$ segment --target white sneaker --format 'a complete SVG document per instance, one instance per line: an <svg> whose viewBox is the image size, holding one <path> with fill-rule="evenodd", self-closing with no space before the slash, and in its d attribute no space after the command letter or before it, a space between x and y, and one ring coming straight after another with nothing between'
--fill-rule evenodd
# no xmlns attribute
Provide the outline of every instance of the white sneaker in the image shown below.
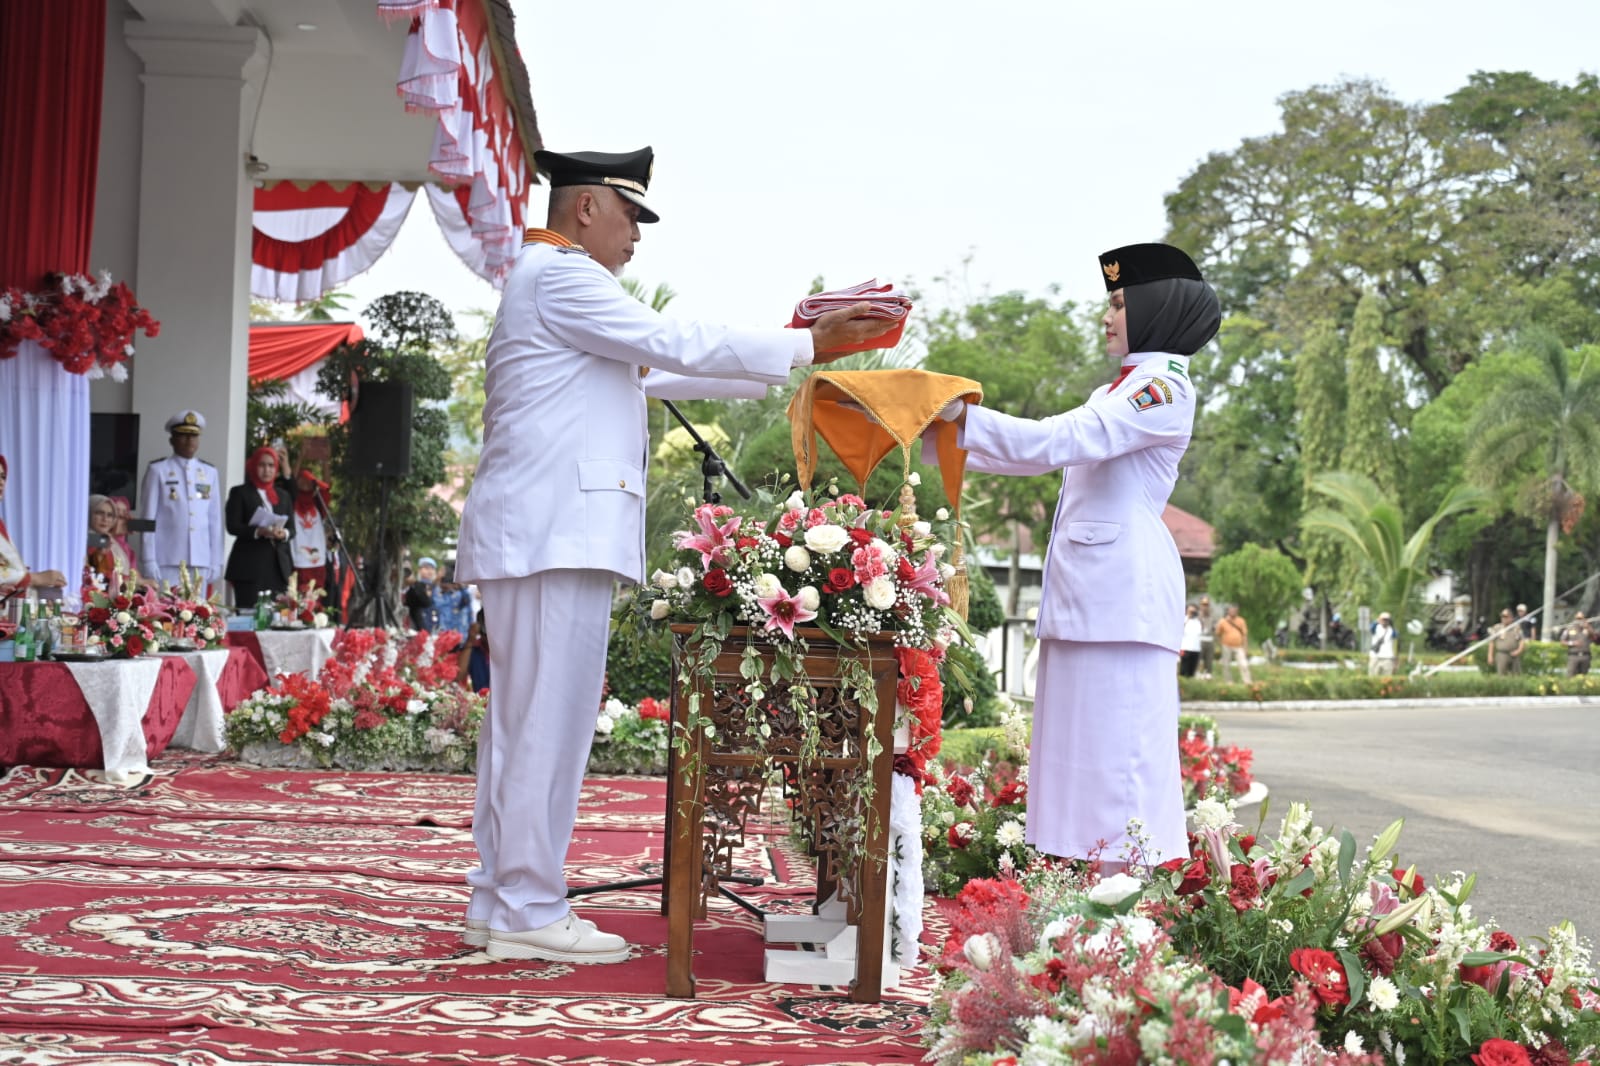
<svg viewBox="0 0 1600 1066"><path fill-rule="evenodd" d="M469 946L481 949L487 945L489 938L489 926L487 921L468 917L461 935L463 942Z"/></svg>
<svg viewBox="0 0 1600 1066"><path fill-rule="evenodd" d="M622 937L600 931L591 923L570 912L564 919L537 929L513 932L489 928L486 948L487 954L496 959L535 959L586 964L604 964L625 962L630 958L630 947Z"/></svg>

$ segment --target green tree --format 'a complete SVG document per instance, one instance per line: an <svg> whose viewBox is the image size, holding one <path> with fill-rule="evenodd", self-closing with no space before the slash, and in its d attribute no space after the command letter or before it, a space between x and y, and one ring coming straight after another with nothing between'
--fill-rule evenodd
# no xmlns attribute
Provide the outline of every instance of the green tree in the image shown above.
<svg viewBox="0 0 1600 1066"><path fill-rule="evenodd" d="M287 384L280 380L265 380L249 384L247 395L246 426L247 447L251 450L277 439L287 440L291 432L303 426L325 426L328 420L324 412L311 405L286 399ZM284 476L290 476L290 472L284 472Z"/></svg>
<svg viewBox="0 0 1600 1066"><path fill-rule="evenodd" d="M1289 557L1276 549L1254 544L1247 544L1238 550L1219 557L1214 561L1208 577L1208 591L1220 603L1236 603L1251 632L1258 635L1271 634L1299 599L1304 585L1300 571Z"/></svg>
<svg viewBox="0 0 1600 1066"><path fill-rule="evenodd" d="M318 375L318 390L329 396L340 396L353 377L362 382L410 382L414 398L410 475L396 479L359 475L349 464L350 437L347 425L332 426L329 433L339 522L351 551L364 553L370 562L377 556L380 513L384 512L383 554L389 564L389 572L379 577L381 588L393 600L403 548L437 552L453 542L458 524L455 514L432 490L445 479L444 454L448 438L448 418L441 404L450 397L451 380L438 355L458 340L451 315L437 299L422 293L400 292L381 297L363 311L371 326L364 341L338 348L329 356ZM382 507L385 482L389 491L386 508Z"/></svg>
<svg viewBox="0 0 1600 1066"><path fill-rule="evenodd" d="M1399 457L1395 442L1399 432L1396 415L1401 406L1391 378L1380 362L1383 315L1378 299L1371 292L1363 294L1357 305L1350 331L1346 362L1347 381L1346 436L1338 468L1367 477L1377 484L1384 495L1393 495L1400 479Z"/></svg>
<svg viewBox="0 0 1600 1066"><path fill-rule="evenodd" d="M1478 413L1469 433L1472 476L1484 486L1499 489L1520 481L1523 512L1545 525L1544 573L1542 618L1544 639L1552 639L1554 602L1557 592L1558 550L1561 531L1575 526L1583 507L1582 491L1600 487L1600 373L1590 368L1590 359L1600 355L1600 348L1591 347L1570 352L1551 334L1531 335L1529 344L1536 361L1513 366Z"/></svg>
<svg viewBox="0 0 1600 1066"><path fill-rule="evenodd" d="M924 367L931 371L971 378L983 383L985 405L1022 418L1039 419L1080 406L1093 388L1106 380L1108 367L1091 346L1074 305L1010 292L962 308L939 313L929 322ZM1008 613L1017 614L1020 583L1016 570L1023 527L1031 530L1034 544L1044 547L1061 480L1058 473L1026 478L969 474L962 516L977 537L987 536L1010 547L1012 570Z"/></svg>
<svg viewBox="0 0 1600 1066"><path fill-rule="evenodd" d="M1313 491L1331 500L1336 506L1310 510L1302 520L1307 530L1324 530L1340 538L1364 568L1368 593L1374 607L1392 612L1397 621L1410 617L1419 589L1430 577L1430 544L1435 529L1445 517L1475 508L1486 499L1483 491L1462 484L1448 493L1438 509L1407 537L1401 507L1385 496L1371 479L1344 471L1320 475L1311 482Z"/></svg>
<svg viewBox="0 0 1600 1066"><path fill-rule="evenodd" d="M493 313L481 309L465 312L477 327L470 335L458 335L455 340L442 348L438 357L450 378L450 394L444 405L449 427L448 445L444 457L449 495L454 502L463 503L471 488L482 446L485 394L487 345L494 319Z"/></svg>
<svg viewBox="0 0 1600 1066"><path fill-rule="evenodd" d="M1310 505L1312 479L1320 474L1338 469L1345 442L1347 377L1342 340L1334 323L1324 320L1311 327L1306 342L1294 359L1295 404L1299 420L1302 480L1301 511ZM1344 564L1338 541L1325 534L1313 532L1301 536L1301 554L1305 561L1307 585L1325 590L1340 587Z"/></svg>

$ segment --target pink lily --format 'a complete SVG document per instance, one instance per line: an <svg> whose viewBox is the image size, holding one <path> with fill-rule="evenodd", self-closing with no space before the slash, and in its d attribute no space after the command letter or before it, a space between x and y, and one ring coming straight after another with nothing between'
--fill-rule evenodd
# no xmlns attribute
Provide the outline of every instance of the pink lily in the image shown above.
<svg viewBox="0 0 1600 1066"><path fill-rule="evenodd" d="M817 617L816 611L806 609L799 598L781 590L779 593L771 597L759 599L758 603L768 615L766 626L768 630L781 630L788 639L794 639L794 625L812 620Z"/></svg>
<svg viewBox="0 0 1600 1066"><path fill-rule="evenodd" d="M906 588L918 592L940 605L947 605L951 602L948 594L942 589L938 587L939 571L937 560L930 554L925 556L924 561L913 572L912 576L903 582Z"/></svg>
<svg viewBox="0 0 1600 1066"><path fill-rule="evenodd" d="M690 549L700 552L703 566L722 565L728 561L727 550L733 546L734 539L743 519L736 515L720 526L716 518L729 513L731 509L709 505L703 505L695 510L694 517L701 529L700 534L693 534L687 531L679 531L674 534L674 547L681 549Z"/></svg>

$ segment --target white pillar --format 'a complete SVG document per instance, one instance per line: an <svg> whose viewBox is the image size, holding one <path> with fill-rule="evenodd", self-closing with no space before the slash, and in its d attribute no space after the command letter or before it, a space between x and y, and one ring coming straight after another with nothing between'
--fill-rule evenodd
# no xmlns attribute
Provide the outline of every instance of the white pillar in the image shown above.
<svg viewBox="0 0 1600 1066"><path fill-rule="evenodd" d="M143 62L143 133L138 178L140 188L137 269L139 300L162 322L160 336L140 341L132 366L132 402L141 417L140 454L146 461L171 454L163 424L174 413L192 407L208 421L199 456L218 468L223 488L244 479L252 188L243 167L268 50L263 33L252 27L128 21L125 30L129 45Z"/></svg>

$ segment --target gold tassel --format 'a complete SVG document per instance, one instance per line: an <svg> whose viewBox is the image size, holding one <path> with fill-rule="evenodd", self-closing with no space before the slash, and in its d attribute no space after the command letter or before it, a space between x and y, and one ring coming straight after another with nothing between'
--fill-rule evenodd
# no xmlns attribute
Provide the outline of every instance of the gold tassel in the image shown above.
<svg viewBox="0 0 1600 1066"><path fill-rule="evenodd" d="M970 599L969 578L964 564L962 543L959 536L953 548L951 560L954 572L946 583L946 592L950 597L952 610L965 621L968 617Z"/></svg>

